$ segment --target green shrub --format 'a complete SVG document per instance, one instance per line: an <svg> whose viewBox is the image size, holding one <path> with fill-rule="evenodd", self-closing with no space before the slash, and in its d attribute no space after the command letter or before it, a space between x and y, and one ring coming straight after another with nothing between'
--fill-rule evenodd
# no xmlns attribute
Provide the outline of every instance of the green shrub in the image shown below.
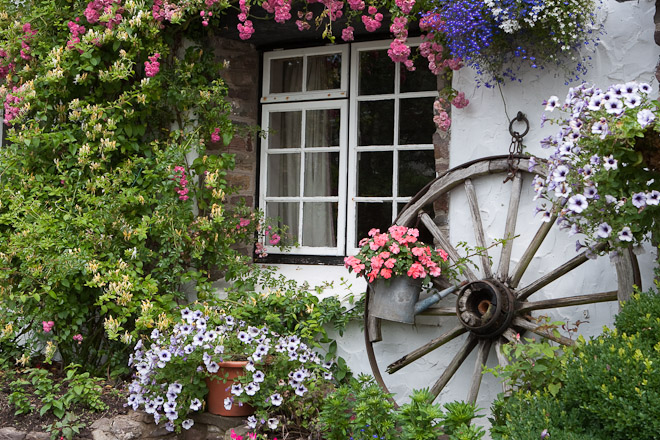
<svg viewBox="0 0 660 440"><path fill-rule="evenodd" d="M638 334L638 342L647 349L652 349L660 340L660 295L655 290L650 290L646 292L638 292L633 295L631 299L623 304L622 309L615 319L615 327L620 333L624 333L630 335Z"/></svg>

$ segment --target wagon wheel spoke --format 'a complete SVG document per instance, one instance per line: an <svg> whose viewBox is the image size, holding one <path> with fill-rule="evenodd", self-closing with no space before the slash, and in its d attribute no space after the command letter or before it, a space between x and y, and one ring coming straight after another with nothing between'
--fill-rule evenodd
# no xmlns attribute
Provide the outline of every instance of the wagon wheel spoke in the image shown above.
<svg viewBox="0 0 660 440"><path fill-rule="evenodd" d="M618 300L618 291L600 292L599 293L573 296L546 300L522 303L522 304L518 310L521 314L535 310L542 310L546 309L597 303Z"/></svg>
<svg viewBox="0 0 660 440"><path fill-rule="evenodd" d="M389 365L386 370L389 373L393 373L408 365L418 359L436 349L449 342L467 331L463 326L459 324L439 337L411 352Z"/></svg>
<svg viewBox="0 0 660 440"><path fill-rule="evenodd" d="M543 329L543 326L539 326L536 324L520 317L516 317L513 321L513 325L517 326L534 333L545 338L564 345L573 345L576 343L574 341L568 338L558 335L556 335Z"/></svg>
<svg viewBox="0 0 660 440"><path fill-rule="evenodd" d="M460 256L456 249L451 244L428 214L424 212L420 215L420 219L439 244L447 253L449 257L454 263L460 260ZM477 279L471 268L466 265L464 268L464 273L467 279L471 281L476 281Z"/></svg>
<svg viewBox="0 0 660 440"><path fill-rule="evenodd" d="M487 361L491 346L492 341L489 339L482 339L479 343L479 348L477 358L472 376L471 384L467 400L472 403L476 403L477 398L481 382L483 376L482 371Z"/></svg>
<svg viewBox="0 0 660 440"><path fill-rule="evenodd" d="M490 260L488 254L483 225L480 213L475 189L471 179L466 179L464 185L471 214L475 237L478 247L481 248L480 256L483 273L485 278L492 278L492 273L490 265Z"/></svg>
<svg viewBox="0 0 660 440"><path fill-rule="evenodd" d="M508 285L513 288L516 288L525 271L545 238L557 219L557 215L555 213L548 222L544 222L540 227L530 243L530 244L523 254L518 264L515 268L512 276L509 280Z"/></svg>
<svg viewBox="0 0 660 440"><path fill-rule="evenodd" d="M436 398L456 372L460 366L478 343L478 338L470 333L465 341L463 345L454 357L441 376L431 388L430 393Z"/></svg>
<svg viewBox="0 0 660 440"><path fill-rule="evenodd" d="M508 328L502 333L502 337L503 337L508 341L514 343L518 343L519 341L519 336L512 328Z"/></svg>
<svg viewBox="0 0 660 440"><path fill-rule="evenodd" d="M516 223L520 200L522 185L522 177L519 171L517 172L513 180L506 221L503 239L506 240L501 253L499 264L497 271L497 277L499 280L504 282L508 278L509 266L515 233Z"/></svg>
<svg viewBox="0 0 660 440"><path fill-rule="evenodd" d="M527 286L518 291L517 299L522 302L531 295L550 283L554 281L578 267L588 260L587 251L585 251L570 260ZM607 247L607 243L600 243L595 247L593 252L597 253L603 250Z"/></svg>
<svg viewBox="0 0 660 440"><path fill-rule="evenodd" d="M432 307L420 313L420 315L427 316L456 316L456 306L445 306L443 307Z"/></svg>

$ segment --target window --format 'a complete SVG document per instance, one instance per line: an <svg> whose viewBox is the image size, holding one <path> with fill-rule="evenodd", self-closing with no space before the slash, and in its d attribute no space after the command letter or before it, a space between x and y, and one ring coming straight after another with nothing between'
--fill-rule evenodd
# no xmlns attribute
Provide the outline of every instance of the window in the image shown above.
<svg viewBox="0 0 660 440"><path fill-rule="evenodd" d="M372 227L387 228L410 198L435 176L435 162L432 138L435 128L432 118L434 100L437 95L436 79L425 67L409 73L402 65L392 63L387 54L388 43L377 42L265 53L264 58L264 76L262 104L262 126L268 131L261 148L260 205L269 217L279 218L301 246L291 250L291 254L340 256L356 252L357 243Z"/></svg>

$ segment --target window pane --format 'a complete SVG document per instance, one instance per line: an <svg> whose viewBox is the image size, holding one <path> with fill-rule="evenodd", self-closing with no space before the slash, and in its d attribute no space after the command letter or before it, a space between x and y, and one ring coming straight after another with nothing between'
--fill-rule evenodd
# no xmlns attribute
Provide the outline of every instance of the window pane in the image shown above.
<svg viewBox="0 0 660 440"><path fill-rule="evenodd" d="M322 90L340 89L341 85L341 53L307 57L307 91Z"/></svg>
<svg viewBox="0 0 660 440"><path fill-rule="evenodd" d="M305 175L304 196L338 196L339 154L339 152L335 153L307 153L305 156Z"/></svg>
<svg viewBox="0 0 660 440"><path fill-rule="evenodd" d="M381 202L379 203L357 203L357 227L356 236L357 242L353 244L357 247L359 240L368 236L368 232L373 228L380 229L382 233L387 230L392 223L392 204L389 202Z"/></svg>
<svg viewBox="0 0 660 440"><path fill-rule="evenodd" d="M435 125L433 121L433 108L434 98L428 97L426 98L400 99L400 105L399 130L399 145L414 144L431 144L433 135L435 131Z"/></svg>
<svg viewBox="0 0 660 440"><path fill-rule="evenodd" d="M394 100L384 100L382 101L364 101L359 103L358 146L380 145L393 145L394 121Z"/></svg>
<svg viewBox="0 0 660 440"><path fill-rule="evenodd" d="M408 92L423 91L433 91L437 90L437 77L428 69L426 59L422 57L418 57L414 63L416 70L414 71L408 71L404 64L399 64L400 72L400 92L404 93Z"/></svg>
<svg viewBox="0 0 660 440"><path fill-rule="evenodd" d="M398 177L398 196L413 196L435 177L435 159L433 150L415 150L413 151L399 151L399 159L398 166L399 170Z"/></svg>
<svg viewBox="0 0 660 440"><path fill-rule="evenodd" d="M385 94L394 92L395 65L387 54L387 50L380 50L378 51L361 51L359 57L359 89L358 94L362 95Z"/></svg>
<svg viewBox="0 0 660 440"><path fill-rule="evenodd" d="M429 244L434 244L435 240L433 236L426 227L422 226L418 227L420 235L419 234L418 240L424 243ZM435 212L432 206L427 206L422 210L425 212L432 218L436 217L435 216ZM397 203L397 215L399 215L403 209L406 203Z"/></svg>
<svg viewBox="0 0 660 440"><path fill-rule="evenodd" d="M296 57L294 58L277 59L271 60L270 67L270 93L279 93L302 92L302 71L303 61L302 57Z"/></svg>
<svg viewBox="0 0 660 440"><path fill-rule="evenodd" d="M293 111L291 112L273 112L269 114L268 141L268 149L293 148L301 148L301 137L302 115L302 111Z"/></svg>
<svg viewBox="0 0 660 440"><path fill-rule="evenodd" d="M303 203L303 233L302 246L313 246L336 247L337 243L337 222L338 204L335 202L311 203Z"/></svg>
<svg viewBox="0 0 660 440"><path fill-rule="evenodd" d="M300 196L300 156L297 152L296 154L272 154L268 155L267 173L268 177L267 188L267 196Z"/></svg>
<svg viewBox="0 0 660 440"><path fill-rule="evenodd" d="M357 178L358 186L357 195L370 197L381 196L392 196L393 156L393 152L362 152L358 154L358 171Z"/></svg>
<svg viewBox="0 0 660 440"><path fill-rule="evenodd" d="M306 110L306 128L305 145L307 148L318 147L338 147L340 134L340 109L327 109L325 110Z"/></svg>
<svg viewBox="0 0 660 440"><path fill-rule="evenodd" d="M269 218L276 219L277 223L277 226L282 227L287 226L287 235L291 236L294 241L298 242L299 240L298 236L299 214L299 202L267 202L266 214Z"/></svg>

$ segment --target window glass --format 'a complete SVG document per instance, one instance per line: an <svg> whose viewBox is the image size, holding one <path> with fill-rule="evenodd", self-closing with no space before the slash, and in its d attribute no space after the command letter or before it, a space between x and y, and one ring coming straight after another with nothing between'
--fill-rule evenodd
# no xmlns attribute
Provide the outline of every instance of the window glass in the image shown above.
<svg viewBox="0 0 660 440"><path fill-rule="evenodd" d="M283 93L302 92L303 57L292 57L294 58L273 59L270 63L270 93Z"/></svg>
<svg viewBox="0 0 660 440"><path fill-rule="evenodd" d="M388 151L386 152L362 152L358 153L358 167L357 178L358 188L357 195L365 197L377 197L381 196L392 197L393 154L393 152Z"/></svg>
<svg viewBox="0 0 660 440"><path fill-rule="evenodd" d="M299 202L269 202L267 204L266 215L271 218L276 220L278 227L288 226L287 233L295 242L299 241L298 233L299 229Z"/></svg>
<svg viewBox="0 0 660 440"><path fill-rule="evenodd" d="M301 148L302 111L291 111L289 112L274 112L270 113L269 118L268 135L269 149L296 148Z"/></svg>
<svg viewBox="0 0 660 440"><path fill-rule="evenodd" d="M433 121L433 104L435 99L432 97L425 97L423 98L409 98L400 100L399 124L399 145L422 144L431 144L434 132L436 128Z"/></svg>
<svg viewBox="0 0 660 440"><path fill-rule="evenodd" d="M339 159L339 152L332 153L305 153L305 160L304 196L338 196Z"/></svg>
<svg viewBox="0 0 660 440"><path fill-rule="evenodd" d="M368 232L373 228L381 229L379 230L386 231L392 223L392 204L387 202L363 203L361 201L357 206L356 236L358 241L363 238L368 236ZM358 246L356 242L354 246Z"/></svg>
<svg viewBox="0 0 660 440"><path fill-rule="evenodd" d="M428 68L426 59L422 57L417 57L414 62L414 66L417 68L413 71L409 71L403 64L399 64L400 78L400 92L405 93L409 92L428 91L437 91L437 78Z"/></svg>
<svg viewBox="0 0 660 440"><path fill-rule="evenodd" d="M306 110L305 146L308 148L317 147L338 147L340 134L340 116L341 114L339 109L325 109L323 110Z"/></svg>
<svg viewBox="0 0 660 440"><path fill-rule="evenodd" d="M358 91L359 95L390 94L394 92L395 65L387 54L387 50L376 50L374 51L361 51L359 55L359 84Z"/></svg>
<svg viewBox="0 0 660 440"><path fill-rule="evenodd" d="M337 222L338 207L338 203L334 202L305 202L303 205L303 229L302 246L333 247L337 246L336 226Z"/></svg>
<svg viewBox="0 0 660 440"><path fill-rule="evenodd" d="M398 164L398 196L413 196L435 177L435 159L433 150L414 150L410 151L399 151Z"/></svg>
<svg viewBox="0 0 660 440"><path fill-rule="evenodd" d="M267 195L276 197L295 196L299 196L300 192L300 154L297 153L293 154L270 154L268 157L268 172Z"/></svg>
<svg viewBox="0 0 660 440"><path fill-rule="evenodd" d="M384 100L380 101L362 101L359 103L358 136L358 146L381 145L392 145L394 137L394 100Z"/></svg>
<svg viewBox="0 0 660 440"><path fill-rule="evenodd" d="M341 85L341 54L335 53L326 55L310 56L307 60L307 91L340 89Z"/></svg>

